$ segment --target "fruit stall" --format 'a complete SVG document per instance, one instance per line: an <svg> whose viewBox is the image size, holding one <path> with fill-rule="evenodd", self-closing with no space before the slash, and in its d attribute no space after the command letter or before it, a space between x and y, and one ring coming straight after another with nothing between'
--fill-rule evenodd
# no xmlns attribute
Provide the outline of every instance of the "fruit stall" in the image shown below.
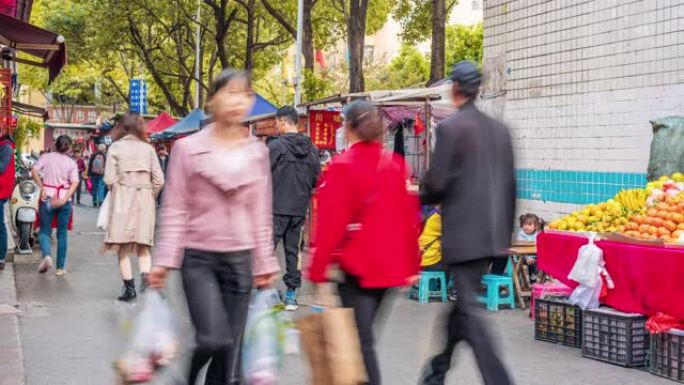
<svg viewBox="0 0 684 385"><path fill-rule="evenodd" d="M587 232L599 233L598 247L602 250L607 269L614 280L615 288L608 291L601 302L622 311L651 315L661 312L684 320L684 301L676 297L684 291L684 212L684 176L681 172L670 176L665 176L656 181L650 182L642 189L621 190L614 198L602 203L590 205L550 224L549 230L540 235L537 241L538 265L541 270L573 288L578 284L567 278L576 260L579 248L587 243Z"/></svg>

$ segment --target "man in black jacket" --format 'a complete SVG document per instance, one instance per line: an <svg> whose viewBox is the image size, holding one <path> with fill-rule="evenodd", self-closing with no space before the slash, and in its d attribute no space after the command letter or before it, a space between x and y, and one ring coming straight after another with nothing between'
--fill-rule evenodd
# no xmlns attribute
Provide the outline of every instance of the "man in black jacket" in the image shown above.
<svg viewBox="0 0 684 385"><path fill-rule="evenodd" d="M421 194L422 204L442 204L443 232L442 241L443 263L449 266L454 277L457 300L448 318L446 345L442 353L432 359L423 372L420 381L420 385L443 385L450 366L453 351L458 342L465 341L471 345L486 385L509 385L511 381L492 344L483 321L480 317L476 298L481 279L491 258L505 256L511 240L515 211L515 185L512 143L507 127L479 111L474 103L481 81L481 74L472 62L463 61L455 65L450 77L453 82L453 100L459 111L439 125L436 132L436 144L431 163Z"/></svg>
<svg viewBox="0 0 684 385"><path fill-rule="evenodd" d="M271 164L273 188L274 240L276 248L282 238L284 246L286 262L286 272L283 279L288 290L285 299L286 310L297 310L296 291L301 285L301 273L299 267L299 252L302 229L308 209L313 189L320 173L318 150L308 137L298 132L299 115L295 108L285 105L276 112L276 123L279 131L282 135L268 142Z"/></svg>

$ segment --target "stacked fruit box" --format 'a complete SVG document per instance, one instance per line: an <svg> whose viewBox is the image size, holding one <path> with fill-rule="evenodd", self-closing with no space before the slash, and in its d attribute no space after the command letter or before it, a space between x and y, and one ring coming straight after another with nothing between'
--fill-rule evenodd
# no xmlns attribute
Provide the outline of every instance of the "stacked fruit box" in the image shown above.
<svg viewBox="0 0 684 385"><path fill-rule="evenodd" d="M651 340L651 352L649 369L651 373L679 382L684 383L684 330L678 330L674 329L667 332L652 335Z"/></svg>
<svg viewBox="0 0 684 385"><path fill-rule="evenodd" d="M550 342L560 343L567 346L579 348L581 344L582 311L577 307L569 303L566 297L546 297L535 300L535 339Z"/></svg>
<svg viewBox="0 0 684 385"><path fill-rule="evenodd" d="M627 367L645 366L650 342L648 332L645 327L646 317L639 314L623 313L606 307L593 310L587 310L583 311L582 332L582 352L583 356Z"/></svg>

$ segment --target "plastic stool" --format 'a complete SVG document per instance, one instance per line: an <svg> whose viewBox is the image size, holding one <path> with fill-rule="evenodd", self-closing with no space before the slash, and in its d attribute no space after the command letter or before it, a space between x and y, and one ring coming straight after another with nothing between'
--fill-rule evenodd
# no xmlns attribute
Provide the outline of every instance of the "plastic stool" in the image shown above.
<svg viewBox="0 0 684 385"><path fill-rule="evenodd" d="M487 310L494 311L498 311L500 305L509 305L513 310L515 307L515 302L513 281L511 277L489 274L482 277L482 284L487 287L487 296L478 296L478 302L486 304ZM508 296L504 297L500 297L499 292L499 287L504 284L508 289Z"/></svg>
<svg viewBox="0 0 684 385"><path fill-rule="evenodd" d="M429 303L430 298L436 297L441 299L442 302L447 302L447 284L446 275L444 272L434 271L422 271L420 274L420 279L417 290L414 286L409 292L409 298L417 297L419 303L424 304Z"/></svg>

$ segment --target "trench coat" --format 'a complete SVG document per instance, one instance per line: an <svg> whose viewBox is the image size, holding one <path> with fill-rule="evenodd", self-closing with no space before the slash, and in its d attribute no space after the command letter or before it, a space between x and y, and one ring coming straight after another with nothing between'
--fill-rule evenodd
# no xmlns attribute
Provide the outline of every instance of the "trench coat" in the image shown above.
<svg viewBox="0 0 684 385"><path fill-rule="evenodd" d="M421 203L426 204L442 204L442 241L443 263L453 264L506 255L506 251L510 246L515 216L516 192L513 149L510 135L507 126L483 114L471 101L437 127L436 144L431 163L421 194Z"/></svg>
<svg viewBox="0 0 684 385"><path fill-rule="evenodd" d="M107 154L104 180L109 189L110 209L109 221L104 245L119 244L136 244L142 246L152 246L155 227L156 211L156 198L164 184L164 177L154 148L149 144L140 140L132 135L128 135L112 144Z"/></svg>

